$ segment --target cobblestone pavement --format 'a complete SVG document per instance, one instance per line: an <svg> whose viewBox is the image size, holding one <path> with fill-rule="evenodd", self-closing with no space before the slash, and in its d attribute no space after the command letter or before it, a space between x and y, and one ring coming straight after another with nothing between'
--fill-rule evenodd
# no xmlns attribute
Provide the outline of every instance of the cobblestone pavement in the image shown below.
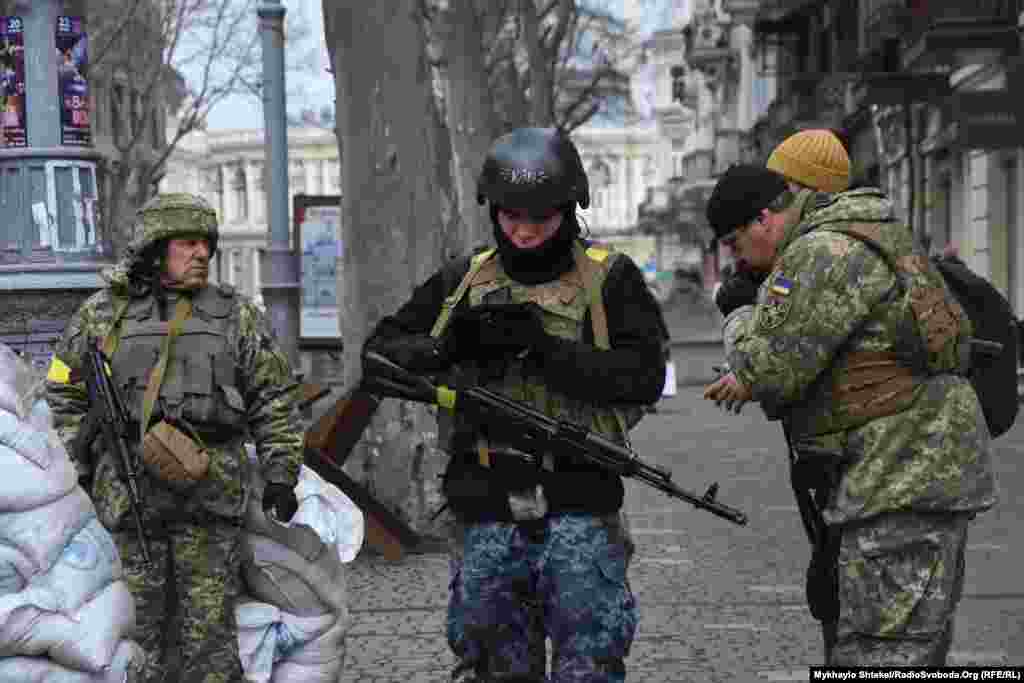
<svg viewBox="0 0 1024 683"><path fill-rule="evenodd" d="M749 513L749 526L738 527L631 481L627 488L627 509L638 548L629 576L640 607L640 630L627 663L630 682L751 683L806 680L806 667L821 662L820 634L804 603L803 576L809 553L785 473L785 448L779 424L766 422L756 406L748 406L740 416L728 415L700 399L700 387L684 387L633 431L634 446L646 460L671 467L678 485L701 493L712 480L720 483L720 500ZM443 634L448 576L447 558L442 554L412 555L394 564L366 552L350 566L349 581L352 624L348 639L345 683L440 683L446 680L452 660ZM1002 504L979 518L969 534L965 598L960 610L951 664L1024 665L1024 591L1018 575L1024 555L1017 525L1024 510L1024 498L1015 494L1024 484L1024 467L1016 467L1024 457L1024 426L1019 425L997 442Z"/></svg>

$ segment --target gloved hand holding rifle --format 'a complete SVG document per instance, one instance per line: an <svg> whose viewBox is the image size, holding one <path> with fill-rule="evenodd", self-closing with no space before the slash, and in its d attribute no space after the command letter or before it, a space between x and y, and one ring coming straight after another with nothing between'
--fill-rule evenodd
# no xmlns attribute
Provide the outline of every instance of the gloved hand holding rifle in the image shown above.
<svg viewBox="0 0 1024 683"><path fill-rule="evenodd" d="M75 459L88 459L92 442L101 431L105 447L115 452L121 475L129 493L132 512L144 561L148 564L152 561L147 537L142 520L142 500L138 482L141 464L136 449L132 449L129 444L131 422L117 384L113 379L111 368L103 352L93 342L84 356L84 374L91 408L73 444Z"/></svg>
<svg viewBox="0 0 1024 683"><path fill-rule="evenodd" d="M443 409L460 412L477 421L486 422L492 431L499 430L502 438L527 453L572 452L573 456L623 476L635 478L673 497L681 499L739 525L747 524L747 514L716 501L717 484L712 484L703 496L684 490L671 481L671 471L645 463L631 450L572 422L553 418L527 405L481 387L453 388L435 384L427 377L412 372L376 352L368 351L363 356L364 373L362 390L375 394L437 405Z"/></svg>

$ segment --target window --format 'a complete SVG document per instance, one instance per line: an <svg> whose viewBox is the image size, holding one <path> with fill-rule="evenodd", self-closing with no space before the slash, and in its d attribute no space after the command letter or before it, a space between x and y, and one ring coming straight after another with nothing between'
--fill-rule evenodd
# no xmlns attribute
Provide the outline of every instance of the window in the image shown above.
<svg viewBox="0 0 1024 683"><path fill-rule="evenodd" d="M289 189L291 194L302 194L306 192L306 184L305 165L302 160L291 161L289 173Z"/></svg>
<svg viewBox="0 0 1024 683"><path fill-rule="evenodd" d="M602 160L597 160L592 164L588 175L590 185L592 189L592 206L596 209L604 209L608 207L611 182L611 171L607 163Z"/></svg>
<svg viewBox="0 0 1024 683"><path fill-rule="evenodd" d="M102 251L102 244L98 238L97 223L98 218L95 164L89 162L51 161L40 167L29 167L29 189L31 225L29 244L35 249L69 253Z"/></svg>
<svg viewBox="0 0 1024 683"><path fill-rule="evenodd" d="M235 170L232 187L234 193L235 205L235 216L237 220L248 220L248 214L247 182L244 165L240 163Z"/></svg>

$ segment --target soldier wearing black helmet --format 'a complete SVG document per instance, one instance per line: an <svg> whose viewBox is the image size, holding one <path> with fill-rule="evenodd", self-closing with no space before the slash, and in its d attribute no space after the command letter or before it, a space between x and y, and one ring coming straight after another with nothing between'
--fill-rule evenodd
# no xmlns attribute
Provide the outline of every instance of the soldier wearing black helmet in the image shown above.
<svg viewBox="0 0 1024 683"><path fill-rule="evenodd" d="M659 399L664 381L663 320L640 270L628 257L582 238L574 209L589 206L588 182L575 146L554 129L525 128L496 139L485 161L478 185L478 200L489 203L496 247L450 263L417 288L405 306L382 320L365 346L412 369L430 373L453 373L527 403L550 415L570 419L622 442L648 405ZM559 453L521 453L489 435L486 427L456 418L439 426L442 445L451 456L442 487L463 537L453 564L447 638L457 660L452 681L624 681L626 657L636 628L636 606L625 576L630 546L619 515L623 500L622 478L571 461ZM542 605L544 628L554 647L550 680L534 666L529 646L531 603Z"/></svg>

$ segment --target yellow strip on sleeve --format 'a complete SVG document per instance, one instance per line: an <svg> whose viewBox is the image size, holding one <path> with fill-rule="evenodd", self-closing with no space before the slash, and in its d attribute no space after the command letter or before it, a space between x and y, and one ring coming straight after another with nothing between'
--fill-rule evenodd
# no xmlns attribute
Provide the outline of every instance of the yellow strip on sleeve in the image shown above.
<svg viewBox="0 0 1024 683"><path fill-rule="evenodd" d="M437 403L439 406L448 410L454 410L456 399L456 392L448 387L442 386L437 387Z"/></svg>
<svg viewBox="0 0 1024 683"><path fill-rule="evenodd" d="M69 366L64 363L59 357L53 355L47 376L47 380L58 383L65 384L69 383L71 370Z"/></svg>

